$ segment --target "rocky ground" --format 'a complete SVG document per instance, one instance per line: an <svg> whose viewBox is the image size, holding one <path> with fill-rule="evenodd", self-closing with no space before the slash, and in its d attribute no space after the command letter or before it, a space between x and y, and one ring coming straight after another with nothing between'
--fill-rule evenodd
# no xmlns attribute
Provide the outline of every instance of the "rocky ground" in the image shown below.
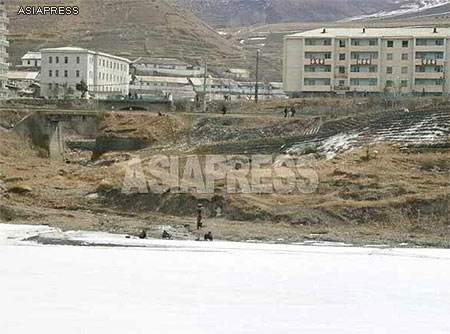
<svg viewBox="0 0 450 334"><path fill-rule="evenodd" d="M318 152L314 153L314 164L310 166L318 175L318 186L315 192L307 194L226 194L223 184L216 185L216 194L125 194L121 192L126 169L133 154L139 154L144 166L155 154L172 153L187 156L228 143L239 146L248 145L249 138L270 142L302 136L318 117L310 114L287 120L278 114L254 116L246 114L216 115L170 114L162 119L151 113L137 117L124 112L108 116L101 133L125 134L127 129L131 133L153 137L155 143L140 152L107 152L95 161L91 161L88 152L71 152L80 158L70 163L49 160L41 149L32 148L13 133L10 127L24 116L19 110L1 109L0 182L0 222L46 224L68 230L95 230L126 233L136 235L146 228L149 236L159 237L164 228L180 239L193 239L211 229L217 239L290 243L312 240L367 244L412 245L443 247L450 247L449 196L449 182L450 178L448 138L439 144L428 143L407 145L397 142L381 142L371 145L364 145L341 153L328 160ZM197 203L203 203L205 228L198 233L195 227ZM153 171L144 167L144 172L147 176Z"/></svg>

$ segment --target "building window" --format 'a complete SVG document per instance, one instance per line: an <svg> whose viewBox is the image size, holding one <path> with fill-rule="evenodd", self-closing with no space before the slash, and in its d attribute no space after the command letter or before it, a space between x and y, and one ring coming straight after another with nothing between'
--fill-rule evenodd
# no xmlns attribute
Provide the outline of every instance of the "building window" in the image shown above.
<svg viewBox="0 0 450 334"><path fill-rule="evenodd" d="M68 77L68 70L64 70L64 77Z"/></svg>
<svg viewBox="0 0 450 334"><path fill-rule="evenodd" d="M370 41L369 39L369 44L370 46L374 46L378 45L377 40L375 39L371 39Z"/></svg>
<svg viewBox="0 0 450 334"><path fill-rule="evenodd" d="M344 53L340 53L339 56L339 60L345 60L346 58L346 54Z"/></svg>
<svg viewBox="0 0 450 334"><path fill-rule="evenodd" d="M393 54L392 53L388 53L387 56L387 60L393 60Z"/></svg>
<svg viewBox="0 0 450 334"><path fill-rule="evenodd" d="M53 62L53 57L49 57L49 64L52 64Z"/></svg>
<svg viewBox="0 0 450 334"><path fill-rule="evenodd" d="M408 60L409 56L407 53L403 53L402 56L402 60Z"/></svg>
<svg viewBox="0 0 450 334"><path fill-rule="evenodd" d="M391 67L387 67L386 70L387 75L388 74L392 74L393 72L393 68Z"/></svg>
<svg viewBox="0 0 450 334"><path fill-rule="evenodd" d="M80 62L80 58L78 55L76 58L76 63L79 64Z"/></svg>
<svg viewBox="0 0 450 334"><path fill-rule="evenodd" d="M407 87L408 83L408 81L406 80L401 80L401 87Z"/></svg>
<svg viewBox="0 0 450 334"><path fill-rule="evenodd" d="M59 77L59 70L55 70L55 77Z"/></svg>
<svg viewBox="0 0 450 334"><path fill-rule="evenodd" d="M409 46L409 42L407 41L402 41L402 46L403 48L407 48Z"/></svg>
<svg viewBox="0 0 450 334"><path fill-rule="evenodd" d="M402 67L401 72L403 74L408 74L408 67Z"/></svg>
<svg viewBox="0 0 450 334"><path fill-rule="evenodd" d="M339 47L345 47L346 45L346 41L344 40L339 40Z"/></svg>
<svg viewBox="0 0 450 334"><path fill-rule="evenodd" d="M64 58L64 63L67 64L68 64L68 58L66 55Z"/></svg>
<svg viewBox="0 0 450 334"><path fill-rule="evenodd" d="M78 70L76 70L76 77L79 78L80 76L80 71Z"/></svg>
<svg viewBox="0 0 450 334"><path fill-rule="evenodd" d="M394 85L394 84L393 80L387 80L386 83L386 87L393 87Z"/></svg>
<svg viewBox="0 0 450 334"><path fill-rule="evenodd" d="M369 66L369 72L373 72L372 73L377 71L377 66Z"/></svg>
<svg viewBox="0 0 450 334"><path fill-rule="evenodd" d="M28 60L27 63L29 66L31 64L31 60Z"/></svg>
<svg viewBox="0 0 450 334"><path fill-rule="evenodd" d="M345 67L343 66L339 66L339 73L341 74L345 74Z"/></svg>
<svg viewBox="0 0 450 334"><path fill-rule="evenodd" d="M359 46L360 45L360 41L358 40L352 39L351 42L352 45L355 46Z"/></svg>
<svg viewBox="0 0 450 334"><path fill-rule="evenodd" d="M52 77L53 75L53 74L52 70L49 70L49 77Z"/></svg>
<svg viewBox="0 0 450 334"><path fill-rule="evenodd" d="M57 57L59 56L55 57L55 61L58 65L59 61L59 57Z"/></svg>
<svg viewBox="0 0 450 334"><path fill-rule="evenodd" d="M387 47L394 47L394 41L390 40L391 41L387 41Z"/></svg>

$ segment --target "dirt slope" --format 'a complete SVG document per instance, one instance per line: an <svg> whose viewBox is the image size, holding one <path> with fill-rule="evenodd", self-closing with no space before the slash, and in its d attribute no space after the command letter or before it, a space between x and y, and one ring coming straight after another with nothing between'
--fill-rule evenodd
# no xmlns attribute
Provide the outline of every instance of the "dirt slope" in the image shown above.
<svg viewBox="0 0 450 334"><path fill-rule="evenodd" d="M135 0L131 1L115 0L65 0L61 1L51 0L40 1L38 5L53 4L78 5L80 9L80 14L76 16L32 16L16 15L20 5L30 5L30 1L20 0L7 0L8 15L10 19L10 56L15 63L28 50L33 51L45 47L70 45L84 47L124 56L133 57L148 55L168 55L183 58L189 60L201 60L203 56L208 55L210 63L238 63L243 61L238 47L223 38L207 25L190 13L179 9L169 2L164 0Z"/></svg>

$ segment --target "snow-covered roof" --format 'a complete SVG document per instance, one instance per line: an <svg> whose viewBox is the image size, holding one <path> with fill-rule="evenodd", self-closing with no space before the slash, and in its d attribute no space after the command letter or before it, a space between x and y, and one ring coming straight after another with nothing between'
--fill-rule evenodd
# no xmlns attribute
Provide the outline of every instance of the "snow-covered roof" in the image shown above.
<svg viewBox="0 0 450 334"><path fill-rule="evenodd" d="M43 57L42 56L41 52L28 52L20 59L25 60L39 60Z"/></svg>
<svg viewBox="0 0 450 334"><path fill-rule="evenodd" d="M136 78L135 83L144 82L161 82L168 83L185 84L189 84L189 80L187 78L183 77L171 77L151 76L136 76Z"/></svg>

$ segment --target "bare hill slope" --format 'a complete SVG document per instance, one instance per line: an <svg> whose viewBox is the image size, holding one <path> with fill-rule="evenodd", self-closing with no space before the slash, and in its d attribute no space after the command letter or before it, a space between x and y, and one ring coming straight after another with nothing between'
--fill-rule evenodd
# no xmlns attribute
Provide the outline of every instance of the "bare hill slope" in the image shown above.
<svg viewBox="0 0 450 334"><path fill-rule="evenodd" d="M14 62L28 50L37 50L43 47L67 45L74 45L131 57L147 55L168 55L190 60L199 60L207 54L210 62L230 64L241 63L243 59L238 47L223 38L207 25L189 12L181 10L168 1L162 0L67 0L60 1L52 0L41 1L38 5L49 4L77 5L80 9L80 14L76 16L32 16L16 15L20 5L30 5L30 1L20 0L8 0L7 5L10 22L10 55Z"/></svg>
<svg viewBox="0 0 450 334"><path fill-rule="evenodd" d="M328 22L346 19L354 17L379 16L391 16L415 13L419 11L426 11L432 8L437 8L441 13L449 12L450 1L446 0L173 0L178 4L191 10L206 22L220 26L245 26L259 24L293 22Z"/></svg>

